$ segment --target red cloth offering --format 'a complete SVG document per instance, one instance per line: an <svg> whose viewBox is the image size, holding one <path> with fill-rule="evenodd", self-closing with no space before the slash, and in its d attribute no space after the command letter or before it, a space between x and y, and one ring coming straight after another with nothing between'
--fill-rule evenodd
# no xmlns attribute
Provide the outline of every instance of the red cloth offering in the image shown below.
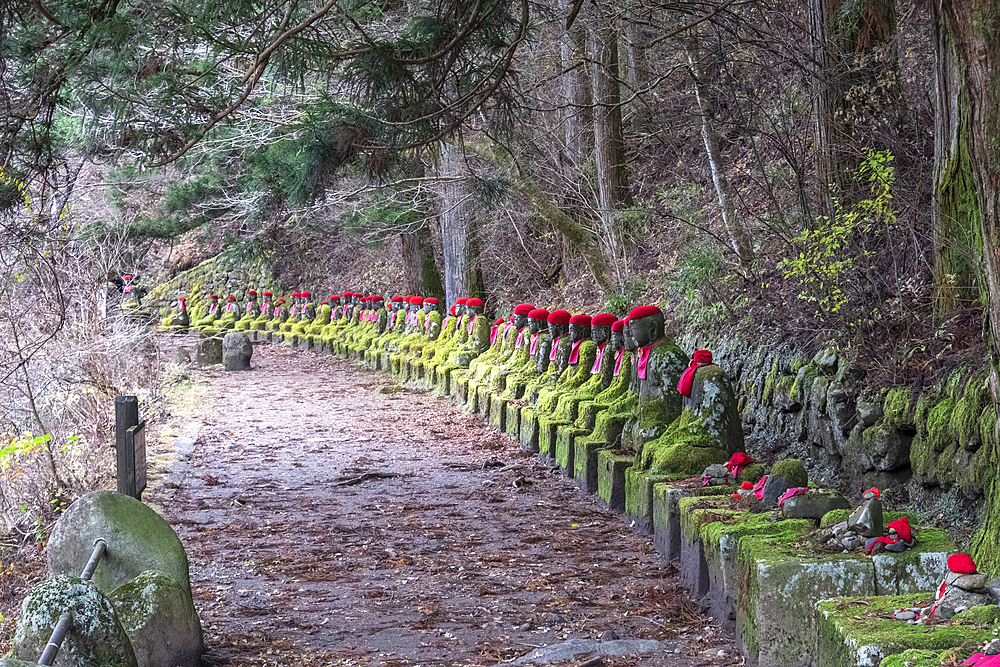
<svg viewBox="0 0 1000 667"><path fill-rule="evenodd" d="M637 369L638 375L640 379L646 379L647 369L647 364L652 348L659 344L663 340L661 339L652 345L640 348Z"/></svg>
<svg viewBox="0 0 1000 667"><path fill-rule="evenodd" d="M615 362L615 366L613 375L616 377L620 374L623 361L624 357L625 350L624 348L616 351Z"/></svg>
<svg viewBox="0 0 1000 667"><path fill-rule="evenodd" d="M900 538L905 542L912 542L912 531L908 521L908 517L905 517L889 522L887 528L895 529Z"/></svg>
<svg viewBox="0 0 1000 667"><path fill-rule="evenodd" d="M534 355L536 351L538 340L540 333L536 333L531 336L531 341L530 343L529 354Z"/></svg>
<svg viewBox="0 0 1000 667"><path fill-rule="evenodd" d="M689 366L682 375L678 384L677 389L683 396L689 397L693 383L695 372L703 365L713 364L711 351L705 350L697 350L693 356Z"/></svg>
<svg viewBox="0 0 1000 667"><path fill-rule="evenodd" d="M753 462L744 452L736 452L724 465L729 472L735 477L739 475L741 471Z"/></svg>
<svg viewBox="0 0 1000 667"><path fill-rule="evenodd" d="M576 365L579 361L579 349L584 340L579 340L572 343L571 351L568 362L571 365Z"/></svg>
<svg viewBox="0 0 1000 667"><path fill-rule="evenodd" d="M608 343L604 343L598 346L597 355L594 363L591 369L591 374L595 374L599 372L601 365L603 356L603 352L607 344Z"/></svg>
<svg viewBox="0 0 1000 667"><path fill-rule="evenodd" d="M549 357L550 361L554 360L556 356L559 341L561 340L561 337L557 337L553 342Z"/></svg>

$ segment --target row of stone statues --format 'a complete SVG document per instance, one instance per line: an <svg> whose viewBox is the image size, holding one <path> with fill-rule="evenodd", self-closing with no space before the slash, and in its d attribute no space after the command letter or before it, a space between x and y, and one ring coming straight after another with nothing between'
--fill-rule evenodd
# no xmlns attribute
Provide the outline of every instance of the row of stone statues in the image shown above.
<svg viewBox="0 0 1000 667"><path fill-rule="evenodd" d="M677 479L701 475L708 465L724 463L732 454L743 451L743 434L729 377L712 361L710 351L699 351L691 361L664 329L664 314L655 306L635 307L624 320L608 312L592 316L519 304L507 318L487 319L482 300L460 298L443 316L436 298L366 296L352 292L332 296L315 307L310 292L292 293L290 301L250 290L241 304L231 295L222 302L215 294L194 318L188 316L183 296L177 312L165 324L177 327L194 326L207 334L226 329L246 331L251 338L337 354L397 375L404 381L434 388L471 411L481 412L493 425L520 440L521 446L557 463L593 492L597 488L596 451L620 450L634 458L632 469Z"/></svg>

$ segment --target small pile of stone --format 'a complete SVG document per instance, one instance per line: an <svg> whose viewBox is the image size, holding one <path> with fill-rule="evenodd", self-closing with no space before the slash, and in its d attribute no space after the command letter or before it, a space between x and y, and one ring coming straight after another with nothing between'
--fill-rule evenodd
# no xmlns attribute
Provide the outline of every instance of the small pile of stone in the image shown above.
<svg viewBox="0 0 1000 667"><path fill-rule="evenodd" d="M731 486L735 485L735 478L730 472L724 464L712 464L707 467L701 476L702 486Z"/></svg>
<svg viewBox="0 0 1000 667"><path fill-rule="evenodd" d="M881 536L867 539L865 544L866 552L873 556L885 551L900 553L913 546L914 542L912 530L907 516L888 523L888 536Z"/></svg>
<svg viewBox="0 0 1000 667"><path fill-rule="evenodd" d="M975 564L967 554L955 554L948 558L948 572L936 591L934 603L926 607L903 608L893 614L896 619L914 623L929 624L935 619L947 620L958 614L974 607L989 605L997 603L984 574L977 572ZM994 641L987 647L997 652L988 655L1000 654L1000 643Z"/></svg>
<svg viewBox="0 0 1000 667"><path fill-rule="evenodd" d="M863 541L863 537L857 532L849 527L849 521L843 521L827 529L820 532L820 540L823 546L832 550L845 552L854 550L860 547Z"/></svg>

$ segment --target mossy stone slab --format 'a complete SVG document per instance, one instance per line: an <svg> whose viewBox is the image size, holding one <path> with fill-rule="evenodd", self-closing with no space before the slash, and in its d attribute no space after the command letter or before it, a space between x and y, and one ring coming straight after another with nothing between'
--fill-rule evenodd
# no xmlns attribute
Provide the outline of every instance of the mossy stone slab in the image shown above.
<svg viewBox="0 0 1000 667"><path fill-rule="evenodd" d="M540 459L545 460L551 456L551 453L547 451L541 451L539 447L538 428L538 414L534 408L530 407L523 407L520 412L520 419L519 438L522 450L530 452L537 452Z"/></svg>
<svg viewBox="0 0 1000 667"><path fill-rule="evenodd" d="M573 438L574 456L574 477L578 488L589 494L598 492L598 451L603 447L603 443L590 441L587 436L590 433L582 430Z"/></svg>
<svg viewBox="0 0 1000 667"><path fill-rule="evenodd" d="M974 623L937 626L932 633L924 625L914 625L888 618L893 610L905 607L924 606L934 595L930 592L915 595L847 597L817 602L818 632L816 642L816 667L876 667L887 656L913 649L940 651L963 645L980 646L994 638L993 628Z"/></svg>
<svg viewBox="0 0 1000 667"><path fill-rule="evenodd" d="M513 404L508 402L505 407L506 415L506 433L514 439L520 441L520 416L522 405Z"/></svg>
<svg viewBox="0 0 1000 667"><path fill-rule="evenodd" d="M625 511L625 471L633 465L635 456L631 454L622 454L607 450L602 450L597 453L598 467L598 495L601 502L607 508L618 511Z"/></svg>
<svg viewBox="0 0 1000 667"><path fill-rule="evenodd" d="M688 494L683 489L664 482L660 482L653 485L653 518L653 545L662 558L669 562L680 559L681 541L681 529L679 500Z"/></svg>
<svg viewBox="0 0 1000 667"><path fill-rule="evenodd" d="M203 650L203 642L201 625L190 596L180 584L163 572L147 571L111 592L109 598L131 643L139 665L143 667L197 667Z"/></svg>
<svg viewBox="0 0 1000 667"><path fill-rule="evenodd" d="M633 530L644 535L653 534L653 488L655 484L674 480L674 476L651 474L647 471L637 470L634 466L625 471L625 510L626 518L631 522Z"/></svg>
<svg viewBox="0 0 1000 667"><path fill-rule="evenodd" d="M503 433L507 433L507 401L497 396L489 396L490 408L488 422L491 426Z"/></svg>

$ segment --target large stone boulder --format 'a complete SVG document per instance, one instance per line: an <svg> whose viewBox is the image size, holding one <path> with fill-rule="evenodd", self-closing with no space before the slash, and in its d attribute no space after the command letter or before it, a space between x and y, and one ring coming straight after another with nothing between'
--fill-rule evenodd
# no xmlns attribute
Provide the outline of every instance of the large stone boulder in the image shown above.
<svg viewBox="0 0 1000 667"><path fill-rule="evenodd" d="M111 592L109 597L130 640L139 665L143 667L197 667L203 648L202 632L199 619L189 594L182 585L163 572L147 571Z"/></svg>
<svg viewBox="0 0 1000 667"><path fill-rule="evenodd" d="M181 585L190 597L190 585L188 563L184 549L174 530L154 511L136 499L109 491L96 491L82 497L72 504L57 522L53 530L46 550L49 569L53 575L64 574L79 575L83 570L92 552L94 541L101 536L107 541L107 551L96 570L93 580L99 589L107 594L149 569L166 573Z"/></svg>
<svg viewBox="0 0 1000 667"><path fill-rule="evenodd" d="M95 585L70 575L56 575L34 586L23 602L12 644L12 658L28 661L38 661L61 614L68 611L73 614L74 621L58 653L55 663L56 667L139 667L130 642L111 603Z"/></svg>
<svg viewBox="0 0 1000 667"><path fill-rule="evenodd" d="M789 488L808 487L808 475L802 463L796 459L785 459L775 463L764 486L761 502L768 506L776 506L779 499Z"/></svg>
<svg viewBox="0 0 1000 667"><path fill-rule="evenodd" d="M249 338L242 332L233 331L226 334L223 340L222 347L222 361L227 371L250 370L251 368L250 361L252 356L253 350L252 344Z"/></svg>
<svg viewBox="0 0 1000 667"><path fill-rule="evenodd" d="M207 333L203 332L199 336L196 352L196 359L198 364L202 366L206 366L223 363L223 338L213 333Z"/></svg>

